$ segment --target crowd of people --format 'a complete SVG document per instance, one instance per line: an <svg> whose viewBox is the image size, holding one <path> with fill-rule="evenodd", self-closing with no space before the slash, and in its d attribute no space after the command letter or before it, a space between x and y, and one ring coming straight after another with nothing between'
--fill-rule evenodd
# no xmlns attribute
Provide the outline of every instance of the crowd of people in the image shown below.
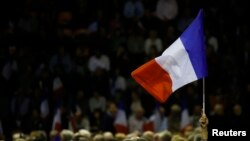
<svg viewBox="0 0 250 141"><path fill-rule="evenodd" d="M173 134L169 131L168 130L156 133L152 132L153 131L148 131L141 133L137 132L133 132L128 134L121 133L117 133L113 134L113 133L107 131L102 133L96 133L94 134L88 131L89 130L82 129L74 133L71 130L65 129L60 132L58 132L55 130L51 131L48 136L44 131L40 130L33 131L29 134L17 133L13 134L12 139L12 140L17 141L53 141L57 140L66 141L155 141L198 141L202 140L200 132L201 133L200 129L196 129L193 133L187 130L185 135Z"/></svg>
<svg viewBox="0 0 250 141"><path fill-rule="evenodd" d="M189 123L193 131L200 126L198 122L202 108L202 81L191 83L175 92L165 103L159 103L142 88L131 78L130 73L135 69L146 62L158 56L173 43L192 21L202 6L204 10L205 40L208 68L208 75L205 79L206 90L206 112L209 119L209 127L225 129L230 128L243 130L250 124L246 120L249 110L247 110L248 100L250 93L250 43L248 15L249 11L245 3L236 0L206 1L176 0L70 0L38 0L34 1L24 0L13 0L9 1L1 1L0 44L0 64L1 68L0 83L0 134L3 138L12 140L15 133L22 133L27 135L36 131L46 134L46 139L56 127L54 123L56 115L59 113L61 121L60 130L56 130L59 136L62 129L70 129L73 139L78 130L85 129L92 133L97 133L111 132L114 139L117 132L113 125L119 110L124 109L127 122L128 134L136 131L141 136L147 130L143 128L144 122L153 121L152 117L160 113L162 117L151 131L156 135L165 131L173 133L182 131L182 113L187 110ZM75 121L76 127L72 127L72 117ZM104 134L95 138L103 140Z"/></svg>

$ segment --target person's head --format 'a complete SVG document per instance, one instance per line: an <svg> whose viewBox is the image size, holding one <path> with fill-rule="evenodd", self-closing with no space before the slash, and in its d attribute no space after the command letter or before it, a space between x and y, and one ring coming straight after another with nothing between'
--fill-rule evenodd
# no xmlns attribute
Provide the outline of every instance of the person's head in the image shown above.
<svg viewBox="0 0 250 141"><path fill-rule="evenodd" d="M86 139L91 139L91 134L88 130L84 129L81 129L77 132L80 134L77 134L81 137L88 138Z"/></svg>
<svg viewBox="0 0 250 141"><path fill-rule="evenodd" d="M218 103L218 105L217 103L214 107L214 113L217 115L223 115L224 113L224 109L223 105Z"/></svg>
<svg viewBox="0 0 250 141"><path fill-rule="evenodd" d="M181 108L178 104L174 104L172 105L170 111L171 109L171 114L173 115L177 115L181 112Z"/></svg>
<svg viewBox="0 0 250 141"><path fill-rule="evenodd" d="M104 141L104 136L101 134L96 134L95 136L94 134L93 141Z"/></svg>
<svg viewBox="0 0 250 141"><path fill-rule="evenodd" d="M188 125L183 129L183 133L185 137L187 137L194 132L192 131L194 130L192 125Z"/></svg>
<svg viewBox="0 0 250 141"><path fill-rule="evenodd" d="M127 136L123 133L116 133L115 135L115 139L118 141L123 141L126 137Z"/></svg>
<svg viewBox="0 0 250 141"><path fill-rule="evenodd" d="M48 139L46 132L42 130L39 130L41 140L46 141L47 141L47 137Z"/></svg>
<svg viewBox="0 0 250 141"><path fill-rule="evenodd" d="M132 136L132 137L124 139L123 141L145 141L147 140L141 137L136 136Z"/></svg>
<svg viewBox="0 0 250 141"><path fill-rule="evenodd" d="M166 130L163 131L158 133L154 136L155 141L171 141L172 135L172 133L170 131Z"/></svg>
<svg viewBox="0 0 250 141"><path fill-rule="evenodd" d="M56 139L59 135L58 131L56 130L51 130L49 134L50 141L55 141Z"/></svg>
<svg viewBox="0 0 250 141"><path fill-rule="evenodd" d="M85 136L80 135L79 132L76 132L74 135L72 140L75 141L91 141L91 139Z"/></svg>
<svg viewBox="0 0 250 141"><path fill-rule="evenodd" d="M106 131L108 132L105 132L103 133L104 141L113 141L114 139L114 135L110 132Z"/></svg>
<svg viewBox="0 0 250 141"><path fill-rule="evenodd" d="M82 113L82 111L78 105L76 108L75 115L76 121L81 121L82 119L85 115L85 113Z"/></svg>
<svg viewBox="0 0 250 141"><path fill-rule="evenodd" d="M24 133L20 132L15 132L17 133L13 133L12 136L12 140L15 141L19 139L25 140L26 139L26 135Z"/></svg>
<svg viewBox="0 0 250 141"><path fill-rule="evenodd" d="M134 131L128 134L127 135L125 139L125 140L134 138L139 137L141 136L141 132L137 130L135 131Z"/></svg>
<svg viewBox="0 0 250 141"><path fill-rule="evenodd" d="M158 109L161 116L165 116L165 108L162 106L160 106L159 109Z"/></svg>
<svg viewBox="0 0 250 141"><path fill-rule="evenodd" d="M108 109L107 109L109 113L113 116L115 116L118 110L117 106L115 102L110 102L108 105Z"/></svg>
<svg viewBox="0 0 250 141"><path fill-rule="evenodd" d="M101 118L102 111L100 110L102 109L95 109L93 112L93 118L96 120Z"/></svg>
<svg viewBox="0 0 250 141"><path fill-rule="evenodd" d="M60 134L61 141L71 141L73 139L73 135L74 135L72 131L70 130L65 129L61 131Z"/></svg>
<svg viewBox="0 0 250 141"><path fill-rule="evenodd" d="M153 141L154 139L154 132L150 131L145 131L144 133L143 131L142 137L148 141Z"/></svg>
<svg viewBox="0 0 250 141"><path fill-rule="evenodd" d="M144 111L143 107L139 106L137 108L136 106L135 115L136 119L142 119L144 116Z"/></svg>
<svg viewBox="0 0 250 141"><path fill-rule="evenodd" d="M240 116L242 113L242 109L241 105L237 104L235 106L234 104L233 111L234 115Z"/></svg>

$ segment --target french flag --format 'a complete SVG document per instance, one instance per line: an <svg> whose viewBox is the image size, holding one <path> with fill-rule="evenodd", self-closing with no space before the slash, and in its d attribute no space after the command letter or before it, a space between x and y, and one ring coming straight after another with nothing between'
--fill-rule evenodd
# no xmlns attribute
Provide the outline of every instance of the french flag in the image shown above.
<svg viewBox="0 0 250 141"><path fill-rule="evenodd" d="M116 132L117 133L123 133L127 134L128 132L128 126L127 126L128 124L127 117L124 109L122 104L120 105L115 118L114 125Z"/></svg>
<svg viewBox="0 0 250 141"><path fill-rule="evenodd" d="M197 16L189 26L175 42L171 45L163 52L161 56L157 57L141 66L132 72L132 77L149 93L153 96L160 102L165 102L172 93L181 87L187 84L204 77L207 76L207 69L205 52L203 24L203 10L200 10Z"/></svg>
<svg viewBox="0 0 250 141"><path fill-rule="evenodd" d="M57 130L59 133L62 129L61 120L61 110L62 109L58 108L54 116L52 126L52 130Z"/></svg>

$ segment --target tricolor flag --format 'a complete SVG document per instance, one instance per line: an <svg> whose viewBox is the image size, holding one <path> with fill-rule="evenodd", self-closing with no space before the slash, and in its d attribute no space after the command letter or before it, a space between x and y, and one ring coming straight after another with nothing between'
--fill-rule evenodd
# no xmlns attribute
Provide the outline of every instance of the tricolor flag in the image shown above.
<svg viewBox="0 0 250 141"><path fill-rule="evenodd" d="M162 55L146 63L138 68L132 72L132 77L146 90L160 102L165 102L172 93L181 87L187 84L204 77L207 75L206 61L205 52L204 38L203 23L203 10L200 10L197 16L191 24L182 34L177 40L164 51Z"/></svg>
<svg viewBox="0 0 250 141"><path fill-rule="evenodd" d="M127 134L128 132L128 123L126 114L124 109L123 106L120 106L117 112L114 123L114 126L117 133L123 133Z"/></svg>
<svg viewBox="0 0 250 141"><path fill-rule="evenodd" d="M59 133L62 129L61 120L61 110L62 109L58 108L54 116L52 126L52 130L57 130Z"/></svg>

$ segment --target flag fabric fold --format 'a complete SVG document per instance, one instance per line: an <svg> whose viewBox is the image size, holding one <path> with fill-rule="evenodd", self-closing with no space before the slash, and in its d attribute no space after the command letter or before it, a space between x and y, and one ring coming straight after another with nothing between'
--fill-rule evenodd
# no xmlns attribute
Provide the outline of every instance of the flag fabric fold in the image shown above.
<svg viewBox="0 0 250 141"><path fill-rule="evenodd" d="M197 80L206 76L207 76L207 70L205 52L204 38L203 23L203 10L200 10L197 16L189 26L175 42L171 45L163 52L161 56L155 58L144 64L132 72L132 76L136 81L138 83L149 93L153 96L160 102L165 102L172 93L181 87L187 84Z"/></svg>

